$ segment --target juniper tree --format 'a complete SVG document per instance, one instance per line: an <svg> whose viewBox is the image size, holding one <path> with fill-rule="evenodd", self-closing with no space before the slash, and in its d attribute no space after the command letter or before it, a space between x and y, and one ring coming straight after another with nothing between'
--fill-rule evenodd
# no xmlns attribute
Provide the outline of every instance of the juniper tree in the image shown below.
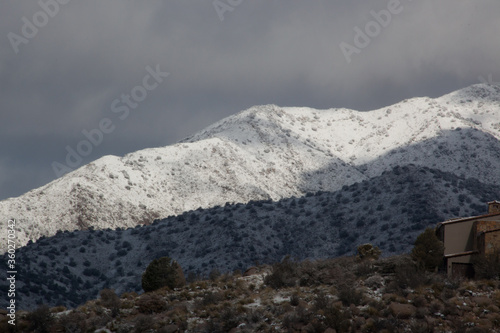
<svg viewBox="0 0 500 333"><path fill-rule="evenodd" d="M163 287L167 287L171 289L183 286L185 283L184 275L180 266L176 261L168 257L162 257L153 260L148 266L142 276L142 287L145 292L153 291Z"/></svg>
<svg viewBox="0 0 500 333"><path fill-rule="evenodd" d="M444 246L442 242L438 239L433 228L427 228L423 233L418 236L415 242L414 247L411 254L413 259L418 263L420 267L429 270L435 270L442 263L444 252Z"/></svg>

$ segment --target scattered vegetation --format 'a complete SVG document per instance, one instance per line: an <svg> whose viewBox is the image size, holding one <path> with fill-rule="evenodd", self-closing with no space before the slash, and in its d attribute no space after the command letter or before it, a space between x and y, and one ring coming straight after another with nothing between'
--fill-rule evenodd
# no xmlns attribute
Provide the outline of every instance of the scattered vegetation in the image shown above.
<svg viewBox="0 0 500 333"><path fill-rule="evenodd" d="M408 254L380 259L360 260L359 256L311 261L294 261L289 257L271 266L264 265L253 267L245 276L215 273L207 280L197 280L176 289L162 288L139 295L135 293L126 293L118 297L113 290L105 289L100 292L100 299L89 301L75 309L40 307L30 313L18 312L18 325L26 332L92 332L103 328L110 332L149 332L153 333L182 332L346 332L500 332L500 281L494 279L486 280L460 280L448 279L445 275L427 270ZM8 332L5 317L0 323L0 330Z"/></svg>

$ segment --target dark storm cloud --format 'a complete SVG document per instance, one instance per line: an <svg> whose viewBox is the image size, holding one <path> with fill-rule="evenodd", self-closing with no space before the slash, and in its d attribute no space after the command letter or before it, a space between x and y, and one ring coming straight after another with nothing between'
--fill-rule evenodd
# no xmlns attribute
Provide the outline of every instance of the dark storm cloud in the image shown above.
<svg viewBox="0 0 500 333"><path fill-rule="evenodd" d="M499 57L500 43L497 34L500 29L498 1L462 2L447 0L437 2L400 0L400 13L392 15L387 25L347 62L340 46L342 42L355 46L356 26L363 31L367 23L375 20L371 11L379 12L395 5L396 0L354 1L304 1L294 0L254 1L219 1L232 8L224 13L222 22L212 1L128 1L118 0L96 1L60 1L57 11L35 35L19 45L17 54L7 36L10 32L22 37L23 16L33 24L33 16L42 10L40 3L53 4L55 0L25 2L8 1L0 5L0 199L21 194L56 177L51 166L52 161L65 162L66 146L75 147L84 137L81 131L97 128L101 119L110 118L115 128L81 163L86 163L106 154L121 155L141 148L171 144L224 117L256 104L274 103L282 106L347 107L365 110L381 107L412 96L436 96L479 82L479 75L500 81ZM112 102L141 84L148 67L158 66L170 75L160 84L122 121L112 111Z"/></svg>

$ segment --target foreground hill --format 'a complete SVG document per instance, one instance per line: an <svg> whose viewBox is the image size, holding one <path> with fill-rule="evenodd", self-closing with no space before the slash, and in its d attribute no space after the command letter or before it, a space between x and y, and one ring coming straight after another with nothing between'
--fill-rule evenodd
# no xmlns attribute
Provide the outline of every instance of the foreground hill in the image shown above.
<svg viewBox="0 0 500 333"><path fill-rule="evenodd" d="M398 166L412 164L446 172L462 178L474 177L484 184L500 185L500 86L475 85L438 98L415 98L378 110L363 112L344 109L316 110L308 108L282 108L275 106L258 106L227 118L177 144L166 147L142 150L122 157L106 156L26 194L0 202L0 222L3 226L11 217L17 220L17 245L23 245L42 236L52 236L59 230L122 228L151 223L153 219L178 214L201 207L208 208L227 203L245 203L251 200L276 200L318 191L336 191L345 186L371 179ZM5 252L6 233L2 233L0 251Z"/></svg>
<svg viewBox="0 0 500 333"><path fill-rule="evenodd" d="M175 290L161 289L140 295L131 292L116 296L112 290L103 290L98 299L91 300L73 310L67 310L63 307L41 307L30 313L17 311L17 327L24 332L40 332L42 327L47 331L80 333L87 332L149 332L153 333L184 332L414 332L474 332L479 333L500 332L500 283L495 280L464 281L447 279L441 274L419 271L408 257L400 256L370 261L361 261L351 257L315 261L295 262L285 261L279 264L255 267L244 276L236 273L219 276L213 273L210 280L196 281ZM8 331L7 317L0 315L0 330Z"/></svg>
<svg viewBox="0 0 500 333"><path fill-rule="evenodd" d="M229 204L208 209L199 209L156 221L151 225L123 230L92 230L72 232L61 232L50 238L43 238L18 250L16 256L18 273L16 297L19 308L32 308L38 303L73 307L97 296L102 288L112 288L118 292L141 291L141 276L148 264L155 258L169 256L179 262L186 273L207 275L214 267L225 273L237 269L244 270L257 262L264 263L278 262L287 255L300 259L330 258L353 253L358 245L369 242L381 248L384 255L406 253L412 248L415 238L427 227L447 218L483 214L487 208L485 202L500 198L500 188L494 185L484 184L472 178L467 179L437 170L412 165L404 167L397 167L378 176L333 192L310 193L305 196L277 201L253 201L247 204ZM7 271L5 255L1 260L0 269Z"/></svg>

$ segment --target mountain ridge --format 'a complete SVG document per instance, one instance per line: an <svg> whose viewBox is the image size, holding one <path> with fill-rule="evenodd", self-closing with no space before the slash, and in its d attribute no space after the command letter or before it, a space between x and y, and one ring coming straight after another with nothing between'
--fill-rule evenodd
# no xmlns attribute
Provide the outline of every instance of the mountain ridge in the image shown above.
<svg viewBox="0 0 500 333"><path fill-rule="evenodd" d="M463 178L435 169L410 165L395 168L380 175L333 192L319 192L275 201L267 200L224 205L189 211L179 215L156 220L150 225L124 229L88 230L69 232L58 232L55 236L42 238L17 250L15 260L19 262L16 280L16 304L21 308L28 308L40 303L73 307L95 297L104 288L110 288L119 293L141 290L141 276L149 262L156 258L168 256L179 262L186 274L194 273L206 276L213 268L226 273L238 269L243 271L256 263L274 263L288 255L299 260L329 258L354 254L358 245L368 243L381 248L383 257L409 252L417 235L428 227L434 227L436 223L450 218L484 214L487 210L486 202L500 197L500 188L494 185L484 184L472 178ZM7 270L7 254L0 262L0 268ZM9 289L3 281L0 286Z"/></svg>
<svg viewBox="0 0 500 333"><path fill-rule="evenodd" d="M500 87L481 84L459 90L435 99L421 97L408 100L373 111L357 111L345 109L316 110L309 108L283 108L273 105L254 107L226 118L173 145L159 148L149 148L120 157L105 156L78 169L48 184L16 198L10 198L0 202L0 215L4 224L10 217L19 220L17 233L19 246L43 236L54 235L57 230L128 227L148 223L157 218L178 214L201 207L208 208L228 202L243 203L253 200L275 200L317 191L335 191L343 186L369 179L395 167L412 163L464 176L472 174L483 183L500 184L500 150Z"/></svg>

